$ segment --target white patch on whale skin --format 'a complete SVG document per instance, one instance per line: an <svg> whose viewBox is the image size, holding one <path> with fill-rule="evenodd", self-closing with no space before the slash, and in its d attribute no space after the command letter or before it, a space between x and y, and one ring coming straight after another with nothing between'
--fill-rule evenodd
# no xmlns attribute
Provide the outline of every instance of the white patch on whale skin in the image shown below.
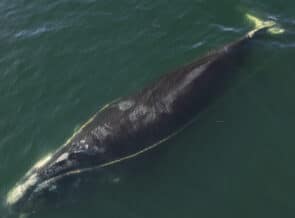
<svg viewBox="0 0 295 218"><path fill-rule="evenodd" d="M118 106L121 111L125 111L131 108L134 104L134 102L129 100L124 101L120 102L119 101Z"/></svg>
<svg viewBox="0 0 295 218"><path fill-rule="evenodd" d="M58 188L57 187L56 185L52 185L49 189L50 192L54 191Z"/></svg>
<svg viewBox="0 0 295 218"><path fill-rule="evenodd" d="M35 188L34 192L37 193L49 187L50 183L50 182L46 180L46 181L43 182L37 185L36 190Z"/></svg>
<svg viewBox="0 0 295 218"><path fill-rule="evenodd" d="M67 153L63 153L55 162L57 163L65 160L69 157L69 153L65 152Z"/></svg>
<svg viewBox="0 0 295 218"><path fill-rule="evenodd" d="M15 204L16 202L20 200L28 189L36 184L38 180L38 177L36 173L34 174L33 174L28 178L22 184L18 184L7 194L6 203L9 205Z"/></svg>
<svg viewBox="0 0 295 218"><path fill-rule="evenodd" d="M151 113L151 109L145 105L141 104L141 105L136 106L133 111L129 114L129 120L132 122L134 122L145 117L146 117L146 116L150 111Z"/></svg>

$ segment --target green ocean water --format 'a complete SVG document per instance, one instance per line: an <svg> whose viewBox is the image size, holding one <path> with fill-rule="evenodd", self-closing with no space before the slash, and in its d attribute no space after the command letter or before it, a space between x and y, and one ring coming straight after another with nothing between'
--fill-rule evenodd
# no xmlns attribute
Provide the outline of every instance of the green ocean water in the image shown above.
<svg viewBox="0 0 295 218"><path fill-rule="evenodd" d="M229 87L224 94L198 115L196 121L187 129L149 154L118 170L108 169L87 185L75 186L71 191L41 210L32 211L31 217L79 218L84 217L116 218L175 217L230 218L295 217L295 141L294 137L295 117L295 0L280 1L272 0L255 1L251 0L192 0L172 1L124 0L120 1L88 0L29 1L25 0L0 0L0 218L19 217L19 214L10 214L4 203L7 192L39 158L59 147L72 133L103 105L116 98L133 93L165 73L241 36L251 29L251 25L244 18L245 13L250 12L265 19L274 19L286 29L285 34L278 36L265 35L254 40L251 50L244 63L229 82Z"/></svg>

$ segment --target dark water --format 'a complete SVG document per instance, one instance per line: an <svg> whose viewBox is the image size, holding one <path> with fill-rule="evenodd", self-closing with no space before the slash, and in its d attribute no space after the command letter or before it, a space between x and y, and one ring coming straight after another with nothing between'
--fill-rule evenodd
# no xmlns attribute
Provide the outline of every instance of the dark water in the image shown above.
<svg viewBox="0 0 295 218"><path fill-rule="evenodd" d="M242 35L252 28L245 20L244 13L251 12L264 18L276 19L287 30L284 35L276 36L266 35L254 41L251 53L244 64L237 72L225 94L199 115L197 121L190 127L147 157L136 161L136 166L106 173L79 190L66 194L61 202L34 213L31 217L122 217L126 218L161 217L252 217L295 217L295 145L294 141L295 113L295 58L295 1L211 0L154 1L134 0L111 1L95 0L65 0L51 1L1 0L0 5L0 195L3 202L7 192L35 161L64 142L72 133L74 129L85 121L104 104L115 98L132 93L162 74ZM0 207L0 217L10 217L5 206Z"/></svg>

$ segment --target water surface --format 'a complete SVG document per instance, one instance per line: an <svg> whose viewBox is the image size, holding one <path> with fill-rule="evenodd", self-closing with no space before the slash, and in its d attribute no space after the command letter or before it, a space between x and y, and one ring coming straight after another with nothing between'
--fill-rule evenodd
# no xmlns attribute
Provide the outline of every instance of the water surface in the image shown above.
<svg viewBox="0 0 295 218"><path fill-rule="evenodd" d="M148 217L162 218L195 217L252 217L295 217L295 211L295 153L294 138L295 108L295 73L295 19L294 14L295 2L291 0L280 1L272 0L255 1L251 0L191 0L175 1L124 0L120 1L86 0L31 1L21 0L1 0L0 5L0 193L2 202L8 191L35 161L47 153L54 150L68 138L74 130L106 103L115 98L132 93L165 73L192 60L213 49L241 36L252 28L245 20L244 13L250 12L265 18L274 19L286 28L286 34L279 36L264 36L253 41L253 47L245 63L237 72L225 94L199 115L193 125L149 156L133 162L135 166L103 174L89 187L82 186L82 191L75 190L50 208L35 212L31 217L102 217L106 218L117 217L131 218ZM8 215L6 207L0 206L0 215L5 218L19 215Z"/></svg>

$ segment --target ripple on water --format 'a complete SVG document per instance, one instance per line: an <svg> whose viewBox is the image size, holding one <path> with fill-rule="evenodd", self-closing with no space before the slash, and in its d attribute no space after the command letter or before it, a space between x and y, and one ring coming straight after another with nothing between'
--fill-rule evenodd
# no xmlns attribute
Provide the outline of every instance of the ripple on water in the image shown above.
<svg viewBox="0 0 295 218"><path fill-rule="evenodd" d="M61 24L55 24L57 23L52 24L48 23L50 24L44 24L38 27L29 29L25 29L21 30L14 34L14 37L17 38L27 38L36 37L48 32L51 32L60 30L66 27L65 25Z"/></svg>
<svg viewBox="0 0 295 218"><path fill-rule="evenodd" d="M223 25L219 24L211 24L211 26L216 27L219 31L226 32L230 32L239 33L245 28L239 28L228 26Z"/></svg>

